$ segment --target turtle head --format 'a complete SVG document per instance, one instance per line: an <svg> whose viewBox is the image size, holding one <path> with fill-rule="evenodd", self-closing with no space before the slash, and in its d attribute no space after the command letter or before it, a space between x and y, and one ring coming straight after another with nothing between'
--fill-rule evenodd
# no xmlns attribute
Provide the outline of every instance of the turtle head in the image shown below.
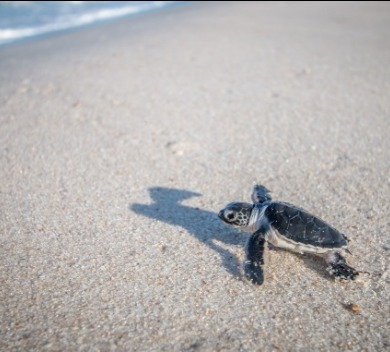
<svg viewBox="0 0 390 352"><path fill-rule="evenodd" d="M240 202L235 202L229 204L224 208L220 211L218 215L221 220L229 225L240 228L244 228L248 226L253 208L253 204Z"/></svg>

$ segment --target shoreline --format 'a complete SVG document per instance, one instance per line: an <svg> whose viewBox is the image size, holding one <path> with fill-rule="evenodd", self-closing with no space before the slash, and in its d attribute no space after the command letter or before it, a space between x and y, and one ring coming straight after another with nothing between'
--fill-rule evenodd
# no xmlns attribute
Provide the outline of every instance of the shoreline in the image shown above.
<svg viewBox="0 0 390 352"><path fill-rule="evenodd" d="M168 10L177 6L187 6L191 4L190 2L176 2L157 5L155 4L147 4L142 7L125 7L119 8L115 7L111 8L107 7L98 9L88 9L93 12L77 13L73 13L71 20L69 16L58 23L58 17L56 22L47 23L40 26L31 27L15 28L7 28L2 30L8 33L8 37L13 32L20 31L26 33L18 35L14 33L14 37L6 39L0 37L0 48L15 44L22 44L31 40L33 41L51 37L62 34L95 27L95 26L104 25L125 19L135 18L140 15L158 13L158 12Z"/></svg>

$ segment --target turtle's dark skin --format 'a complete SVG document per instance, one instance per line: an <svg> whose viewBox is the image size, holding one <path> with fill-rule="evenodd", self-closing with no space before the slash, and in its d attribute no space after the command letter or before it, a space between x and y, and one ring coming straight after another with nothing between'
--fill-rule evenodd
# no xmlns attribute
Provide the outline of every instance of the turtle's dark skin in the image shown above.
<svg viewBox="0 0 390 352"><path fill-rule="evenodd" d="M329 265L328 272L335 278L346 280L354 280L359 273L347 264L345 259L341 253L347 250L348 240L346 236L319 218L296 206L284 202L272 201L269 190L261 185L254 185L252 195L253 204L240 202L231 203L219 212L218 216L227 224L253 234L246 245L246 259L244 265L245 276L255 284L261 285L264 280L263 270L264 258L264 246L266 242L278 247L301 253L309 253L318 255L324 258Z"/></svg>

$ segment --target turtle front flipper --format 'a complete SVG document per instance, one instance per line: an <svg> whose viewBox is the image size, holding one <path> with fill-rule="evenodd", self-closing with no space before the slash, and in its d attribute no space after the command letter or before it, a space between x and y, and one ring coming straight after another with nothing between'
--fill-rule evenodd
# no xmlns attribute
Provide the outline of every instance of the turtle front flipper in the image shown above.
<svg viewBox="0 0 390 352"><path fill-rule="evenodd" d="M266 201L268 201L272 199L270 195L270 191L264 186L258 184L254 184L251 196L253 203L262 203Z"/></svg>
<svg viewBox="0 0 390 352"><path fill-rule="evenodd" d="M251 282L255 284L260 285L264 282L264 277L263 270L262 266L264 265L264 258L265 230L257 230L250 238L247 244L246 252L246 259L244 263L244 269L245 275Z"/></svg>
<svg viewBox="0 0 390 352"><path fill-rule="evenodd" d="M340 254L336 252L330 255L327 260L329 264L328 271L334 278L344 280L355 280L355 278L360 274L356 270L347 264L345 258Z"/></svg>

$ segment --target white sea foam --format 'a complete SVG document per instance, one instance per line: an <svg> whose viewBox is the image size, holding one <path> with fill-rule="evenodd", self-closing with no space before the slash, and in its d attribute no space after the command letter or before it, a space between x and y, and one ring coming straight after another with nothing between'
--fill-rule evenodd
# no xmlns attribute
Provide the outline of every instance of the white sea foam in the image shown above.
<svg viewBox="0 0 390 352"><path fill-rule="evenodd" d="M0 28L0 44L8 43L20 39L47 33L59 31L88 25L96 22L118 18L167 6L176 2L174 1L151 1L135 2L123 2L123 6L108 8L107 6L102 8L85 9L85 11L77 13L68 12L58 16L52 16L52 21L35 25L25 26L20 26L20 23L15 29L10 26L7 28ZM67 3L70 5L80 6L89 2L79 1L68 1ZM23 2L27 5L31 4L32 7L34 2ZM20 6L23 4L13 4L13 6Z"/></svg>

